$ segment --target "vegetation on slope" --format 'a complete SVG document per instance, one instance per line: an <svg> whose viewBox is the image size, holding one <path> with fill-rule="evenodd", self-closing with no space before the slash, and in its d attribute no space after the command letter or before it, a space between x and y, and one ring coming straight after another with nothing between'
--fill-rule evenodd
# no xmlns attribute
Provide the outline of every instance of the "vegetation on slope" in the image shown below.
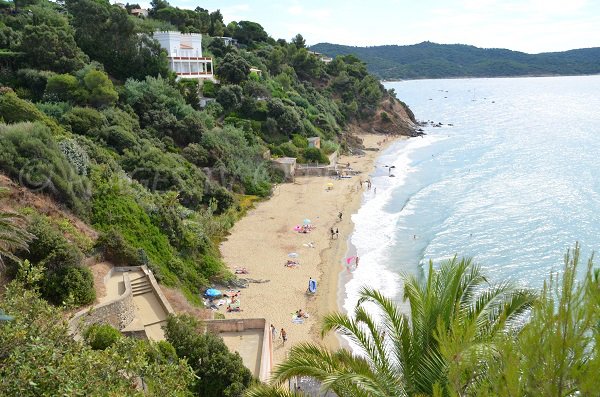
<svg viewBox="0 0 600 397"><path fill-rule="evenodd" d="M418 44L405 46L389 45L366 47L347 46L327 43L321 43L311 46L312 50L320 52L329 56L354 55L366 63L369 71L380 78L389 80L402 79L469 77L498 77L554 75L580 75L600 73L600 48L591 48L549 53L531 54L503 49L485 49L468 45L456 44L451 45L424 42Z"/></svg>
<svg viewBox="0 0 600 397"><path fill-rule="evenodd" d="M302 162L328 162L326 155L340 148L348 125L374 119L381 102L397 103L356 57L341 57L327 66L308 52L300 35L290 42L271 39L260 25L249 21L233 22L225 26L220 11L178 9L165 1L153 1L149 19L137 18L107 0L69 0L57 3L45 0L24 0L16 2L0 1L0 141L0 170L27 188L48 195L101 233L95 251L120 264L148 264L162 283L181 288L190 300L199 301L198 292L211 281L231 278L221 262L216 244L244 209L245 197L269 197L273 183L281 182L281 174L271 166L264 154L295 156ZM220 82L177 81L169 70L165 52L152 37L152 32L163 28L203 34L204 53L214 56L215 70ZM93 301L93 294L82 292L90 288L90 274L81 263L91 252L77 252L71 241L54 269L46 259L23 251L17 254L47 268L46 276L54 281L41 289L43 296L58 304L66 299L78 305ZM31 231L39 241L45 241L54 225L50 221L48 227ZM226 46L221 39L210 36L230 35L239 41L240 47ZM306 137L321 136L323 149L308 148ZM209 105L201 109L198 96L208 97ZM62 294L51 296L51 288L64 286ZM35 211L28 212L32 224L37 224ZM16 272L16 263L9 264L12 274ZM252 66L261 72L250 72Z"/></svg>

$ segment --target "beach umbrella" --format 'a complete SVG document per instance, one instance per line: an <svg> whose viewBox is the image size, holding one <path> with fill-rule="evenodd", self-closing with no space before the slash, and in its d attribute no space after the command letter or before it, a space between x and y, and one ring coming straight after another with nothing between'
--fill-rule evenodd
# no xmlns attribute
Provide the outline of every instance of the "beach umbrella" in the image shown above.
<svg viewBox="0 0 600 397"><path fill-rule="evenodd" d="M205 293L205 296L212 298L214 297L218 297L222 295L221 291L216 289L210 288L211 289L207 289Z"/></svg>
<svg viewBox="0 0 600 397"><path fill-rule="evenodd" d="M311 220L307 218L303 220L304 225L308 225L311 224Z"/></svg>
<svg viewBox="0 0 600 397"><path fill-rule="evenodd" d="M299 254L295 252L292 252L288 254L288 257L292 258L296 258L300 255Z"/></svg>
<svg viewBox="0 0 600 397"><path fill-rule="evenodd" d="M348 263L349 265L352 261L353 260L355 259L355 256L353 256L346 258L347 265Z"/></svg>
<svg viewBox="0 0 600 397"><path fill-rule="evenodd" d="M294 231L299 231L303 228L299 225L296 225L294 228Z"/></svg>

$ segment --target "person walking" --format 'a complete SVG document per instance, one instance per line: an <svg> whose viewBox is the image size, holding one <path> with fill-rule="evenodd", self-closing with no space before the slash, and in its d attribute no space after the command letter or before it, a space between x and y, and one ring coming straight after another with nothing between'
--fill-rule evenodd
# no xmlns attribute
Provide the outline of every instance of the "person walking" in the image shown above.
<svg viewBox="0 0 600 397"><path fill-rule="evenodd" d="M277 331L273 324L270 325L272 336L272 341L274 342L276 340L277 336Z"/></svg>
<svg viewBox="0 0 600 397"><path fill-rule="evenodd" d="M281 335L283 345L285 345L285 343L287 340L287 334L286 332L282 327L280 331L280 337Z"/></svg>

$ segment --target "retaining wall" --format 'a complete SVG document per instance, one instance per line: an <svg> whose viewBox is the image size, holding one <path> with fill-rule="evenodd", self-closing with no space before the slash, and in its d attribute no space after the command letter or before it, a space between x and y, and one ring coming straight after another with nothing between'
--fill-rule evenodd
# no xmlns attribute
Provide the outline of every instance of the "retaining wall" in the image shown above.
<svg viewBox="0 0 600 397"><path fill-rule="evenodd" d="M112 300L93 307L82 310L74 315L74 317L70 320L69 325L70 332L77 338L83 330L92 324L99 323L109 324L117 329L121 330L125 328L132 322L135 317L135 307L133 303L133 297L128 273L124 272L123 274L125 290L120 296ZM114 267L104 278L111 277L116 270Z"/></svg>
<svg viewBox="0 0 600 397"><path fill-rule="evenodd" d="M272 368L273 359L272 354L272 335L265 319L263 318L257 318L253 319L222 319L205 321L206 328L207 332L217 333L222 332L242 332L246 330L257 329L263 331L263 340L261 348L261 357L259 375L259 379L264 382L268 381Z"/></svg>

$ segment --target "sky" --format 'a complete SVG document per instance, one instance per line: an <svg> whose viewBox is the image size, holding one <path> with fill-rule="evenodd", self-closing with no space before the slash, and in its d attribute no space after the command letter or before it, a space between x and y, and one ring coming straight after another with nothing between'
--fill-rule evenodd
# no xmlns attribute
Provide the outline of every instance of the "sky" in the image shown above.
<svg viewBox="0 0 600 397"><path fill-rule="evenodd" d="M302 34L309 45L321 42L361 46L369 46L389 44L406 45L429 41L446 44L468 44L486 48L503 48L530 53L537 53L591 47L600 47L600 0L448 0L444 1L424 0L305 0L301 1L191 0L169 0L172 6L194 9L198 6L213 11L220 8L226 24L231 21L248 20L260 23L272 37L289 40L298 33ZM150 1L137 1L143 7L148 5Z"/></svg>

